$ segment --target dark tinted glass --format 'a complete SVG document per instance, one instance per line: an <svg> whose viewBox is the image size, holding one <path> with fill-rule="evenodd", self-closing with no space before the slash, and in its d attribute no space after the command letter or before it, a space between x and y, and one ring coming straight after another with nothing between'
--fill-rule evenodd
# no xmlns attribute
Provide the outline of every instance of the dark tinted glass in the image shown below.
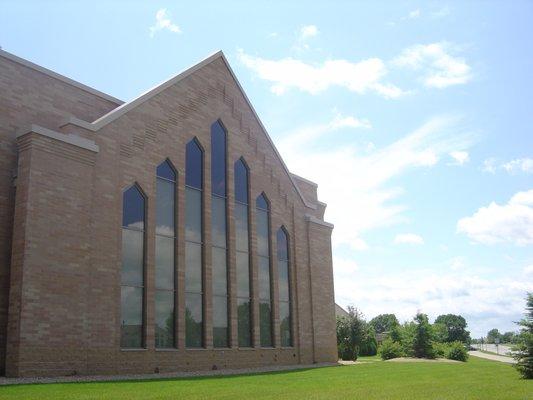
<svg viewBox="0 0 533 400"><path fill-rule="evenodd" d="M177 180L176 179L175 171L174 170L171 166L168 161L166 161L162 163L157 167L157 176L163 178L173 181Z"/></svg>
<svg viewBox="0 0 533 400"><path fill-rule="evenodd" d="M202 242L202 192L198 190L190 188L186 188L185 223L186 221L186 240L197 242Z"/></svg>
<svg viewBox="0 0 533 400"><path fill-rule="evenodd" d="M186 242L185 251L186 274L185 277L185 290L188 292L202 292L202 246L196 243Z"/></svg>
<svg viewBox="0 0 533 400"><path fill-rule="evenodd" d="M186 185L200 189L202 189L203 175L203 169L202 160L203 156L202 151L197 142L193 138L186 146Z"/></svg>
<svg viewBox="0 0 533 400"><path fill-rule="evenodd" d="M215 247L212 247L212 273L213 295L227 295L227 279L226 256L226 251L227 250Z"/></svg>
<svg viewBox="0 0 533 400"><path fill-rule="evenodd" d="M250 313L250 302L248 298L237 298L238 310L237 308L238 316L238 343L239 347L251 347L251 336Z"/></svg>
<svg viewBox="0 0 533 400"><path fill-rule="evenodd" d="M130 228L144 230L144 198L139 190L136 186L132 186L123 193L123 219L122 226Z"/></svg>
<svg viewBox="0 0 533 400"><path fill-rule="evenodd" d="M174 236L175 202L175 183L161 179L157 179L156 208L156 234L170 236Z"/></svg>
<svg viewBox="0 0 533 400"><path fill-rule="evenodd" d="M281 347L288 347L292 346L291 329L290 324L291 326L290 311L290 302L279 302L280 324Z"/></svg>
<svg viewBox="0 0 533 400"><path fill-rule="evenodd" d="M226 195L226 133L220 122L218 121L211 126L211 175L212 193L224 196Z"/></svg>
<svg viewBox="0 0 533 400"><path fill-rule="evenodd" d="M122 258L121 283L125 285L139 286L143 286L143 269L144 262L143 247L144 233L141 231L126 229L122 229Z"/></svg>
<svg viewBox="0 0 533 400"><path fill-rule="evenodd" d="M258 273L259 285L259 298L261 299L270 300L270 271L269 258L265 257L258 257L259 261L259 269Z"/></svg>
<svg viewBox="0 0 533 400"><path fill-rule="evenodd" d="M121 348L138 348L142 347L142 313L143 289L134 287L122 286L121 289Z"/></svg>
<svg viewBox="0 0 533 400"><path fill-rule="evenodd" d="M155 338L155 344L157 348L169 348L174 347L174 292L165 290L157 290L155 296L156 327Z"/></svg>
<svg viewBox="0 0 533 400"><path fill-rule="evenodd" d="M161 236L156 236L155 262L156 282L156 288L161 289L167 289L174 290L174 238L170 238Z"/></svg>
<svg viewBox="0 0 533 400"><path fill-rule="evenodd" d="M211 215L212 223L212 244L215 246L226 247L226 199L214 196L212 198L212 211Z"/></svg>
<svg viewBox="0 0 533 400"><path fill-rule="evenodd" d="M228 347L228 334L227 301L227 297L223 296L214 296L213 301L213 343L214 347Z"/></svg>
<svg viewBox="0 0 533 400"><path fill-rule="evenodd" d="M236 250L240 251L247 252L249 248L249 243L248 220L248 206L243 204L236 203L234 211L235 226L236 238Z"/></svg>
<svg viewBox="0 0 533 400"><path fill-rule="evenodd" d="M289 301L289 284L288 263L286 260L278 260L279 290L279 297L281 301Z"/></svg>
<svg viewBox="0 0 533 400"><path fill-rule="evenodd" d="M278 259L281 260L288 260L288 244L287 237L285 231L281 228L280 228L277 233L277 249Z"/></svg>
<svg viewBox="0 0 533 400"><path fill-rule="evenodd" d="M268 220L268 212L258 209L256 214L257 230L257 251L258 255L269 257L269 241L268 237L269 233Z"/></svg>
<svg viewBox="0 0 533 400"><path fill-rule="evenodd" d="M202 333L203 335L202 320L202 295L198 294L186 293L186 300L185 320L186 324L186 347L202 347L203 343Z"/></svg>
<svg viewBox="0 0 533 400"><path fill-rule="evenodd" d="M256 203L256 207L265 210L269 210L269 206L265 196L266 195L262 194L257 198Z"/></svg>
<svg viewBox="0 0 533 400"><path fill-rule="evenodd" d="M242 297L250 297L250 290L249 267L249 254L245 253L237 252L236 255L237 292L237 296Z"/></svg>
<svg viewBox="0 0 533 400"><path fill-rule="evenodd" d="M270 302L260 302L260 343L262 347L272 347L272 339L271 335L272 331L271 324L271 306Z"/></svg>
<svg viewBox="0 0 533 400"><path fill-rule="evenodd" d="M235 190L235 198L237 202L248 204L248 171L246 166L244 162L240 159L236 161L234 168Z"/></svg>

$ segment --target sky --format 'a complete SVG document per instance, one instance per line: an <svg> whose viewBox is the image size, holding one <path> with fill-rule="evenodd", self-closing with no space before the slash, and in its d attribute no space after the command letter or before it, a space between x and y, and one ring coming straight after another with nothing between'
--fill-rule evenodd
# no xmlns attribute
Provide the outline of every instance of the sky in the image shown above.
<svg viewBox="0 0 533 400"><path fill-rule="evenodd" d="M319 198L328 204L325 219L335 225L332 237L336 300L341 306L354 305L369 319L381 313L395 313L401 321L411 319L418 310L432 318L444 313L459 313L467 319L473 337L484 336L489 329L514 330L524 308L526 291L533 291L533 79L533 1L426 2L414 1L382 2L323 1L265 2L116 1L36 2L3 0L0 4L0 45L3 49L114 96L128 101L221 48L291 171L318 183Z"/></svg>

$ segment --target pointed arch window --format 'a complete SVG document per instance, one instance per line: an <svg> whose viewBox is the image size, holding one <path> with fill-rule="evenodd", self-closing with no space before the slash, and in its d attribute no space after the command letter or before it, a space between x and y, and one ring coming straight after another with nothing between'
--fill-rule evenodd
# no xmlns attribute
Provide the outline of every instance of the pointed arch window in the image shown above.
<svg viewBox="0 0 533 400"><path fill-rule="evenodd" d="M176 239L175 230L175 214L176 172L167 159L156 168L156 236L155 259L155 305L156 319L155 344L156 348L171 348L175 346L174 314L175 304L175 243Z"/></svg>
<svg viewBox="0 0 533 400"><path fill-rule="evenodd" d="M251 319L251 297L249 229L249 178L248 169L243 159L238 159L234 165L235 203L235 209L234 213L236 237L236 261L237 291L238 347L251 347L252 330Z"/></svg>
<svg viewBox="0 0 533 400"><path fill-rule="evenodd" d="M290 282L290 266L289 253L290 255L288 236L284 227L281 227L277 233L277 250L278 272L279 294L279 309L280 329L281 347L292 347L291 321L291 305Z"/></svg>
<svg viewBox="0 0 533 400"><path fill-rule="evenodd" d="M226 182L226 131L219 120L211 125L211 182L212 192L211 203L212 259L213 320L213 344L214 348L228 347L228 300L227 245L227 205Z"/></svg>
<svg viewBox="0 0 533 400"><path fill-rule="evenodd" d="M144 328L144 294L145 246L145 199L138 186L134 185L123 192L122 242L121 292L121 334L120 343L122 348L143 348L144 340L143 336Z"/></svg>
<svg viewBox="0 0 533 400"><path fill-rule="evenodd" d="M270 212L269 203L264 193L257 198L256 203L257 246L258 260L259 296L260 337L260 343L262 347L272 347L272 320L271 279L270 240Z"/></svg>
<svg viewBox="0 0 533 400"><path fill-rule="evenodd" d="M202 219L203 211L203 152L197 140L193 139L186 146L186 167L185 212L186 216L185 239L185 309L186 346L192 348L203 347L203 255L203 223Z"/></svg>

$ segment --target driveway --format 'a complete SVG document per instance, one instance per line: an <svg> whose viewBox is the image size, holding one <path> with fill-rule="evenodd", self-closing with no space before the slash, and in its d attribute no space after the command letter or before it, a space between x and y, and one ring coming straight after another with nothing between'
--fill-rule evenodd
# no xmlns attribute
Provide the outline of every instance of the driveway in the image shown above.
<svg viewBox="0 0 533 400"><path fill-rule="evenodd" d="M493 354L486 353L479 351L468 351L469 355L496 361L512 364L514 364L517 362L513 358L505 356Z"/></svg>

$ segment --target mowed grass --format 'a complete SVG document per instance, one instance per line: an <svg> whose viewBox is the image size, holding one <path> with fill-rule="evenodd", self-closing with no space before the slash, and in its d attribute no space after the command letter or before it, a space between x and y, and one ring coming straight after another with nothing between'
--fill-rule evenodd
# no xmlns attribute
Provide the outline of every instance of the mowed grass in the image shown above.
<svg viewBox="0 0 533 400"><path fill-rule="evenodd" d="M94 383L35 384L0 387L0 399L41 399L123 399L127 400L142 399L278 399L411 399L499 399L533 399L533 381L522 380L514 369L507 364L471 357L467 363L447 363L383 362L375 359L366 359L364 363L349 366L329 367L294 371L235 376L191 378L143 381L131 381Z"/></svg>

